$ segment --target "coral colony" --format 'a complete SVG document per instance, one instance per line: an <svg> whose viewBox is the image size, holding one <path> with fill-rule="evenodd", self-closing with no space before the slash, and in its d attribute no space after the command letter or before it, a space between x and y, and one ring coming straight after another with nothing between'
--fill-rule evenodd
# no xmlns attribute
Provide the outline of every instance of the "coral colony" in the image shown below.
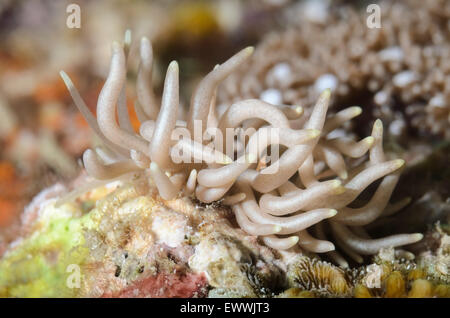
<svg viewBox="0 0 450 318"><path fill-rule="evenodd" d="M393 214L404 206L407 200L389 204L390 197L398 181L405 160L397 159L389 160L383 152L383 124L379 119L374 122L371 135L359 140L334 132L362 112L360 107L349 107L327 117L331 91L325 88L309 114L303 114L303 107L274 104L257 99L238 100L219 113L216 108L216 93L218 87L226 77L246 64L253 51L251 47L244 49L215 68L200 81L192 96L188 113L184 117L179 100L179 69L176 61L171 62L167 69L160 106L152 89L152 47L148 39L142 38L140 44L140 64L137 79L137 101L134 106L140 122L139 135L135 132L129 120L125 93L126 65L131 38L128 32L124 44L113 42L110 70L97 102L96 118L90 111L67 75L60 73L76 105L94 131L103 142L103 147L85 150L83 163L89 175L105 184L113 180L140 179L157 188L161 200L171 200L189 196L205 204L218 203L230 207L240 228L248 234L259 237L266 246L278 251L289 250L325 253L337 264L348 268L347 260L335 250L335 244L350 258L361 264L363 255L377 254L381 249L406 245L420 241L423 234L396 234L381 238L371 238L363 227L379 218ZM367 202L359 202L360 194L377 180L381 180ZM398 250L405 255L409 252Z"/></svg>
<svg viewBox="0 0 450 318"><path fill-rule="evenodd" d="M271 33L262 40L252 59L226 80L224 88L219 95L219 100L229 102L238 98L251 98L256 97L279 103L298 103L308 107L313 104L318 93L325 88L332 88L335 101L348 100L363 95L367 104L367 115L382 118L393 136L403 136L409 129L422 135L450 136L450 71L449 56L450 52L448 23L449 13L448 1L380 1L382 28L367 28L366 23L366 12L357 10L350 6L339 6L323 10L323 19L319 21L307 16L300 10L292 10L286 30ZM339 103L333 104L333 111L339 108Z"/></svg>

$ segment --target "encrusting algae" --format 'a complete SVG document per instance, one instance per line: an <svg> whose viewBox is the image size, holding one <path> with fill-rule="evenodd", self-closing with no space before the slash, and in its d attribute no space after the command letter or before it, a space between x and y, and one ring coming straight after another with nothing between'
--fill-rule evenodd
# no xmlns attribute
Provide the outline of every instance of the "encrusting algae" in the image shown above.
<svg viewBox="0 0 450 318"><path fill-rule="evenodd" d="M83 213L83 206L88 206L89 202L66 203L56 208L56 197L43 202L36 210L28 212L38 214L30 236L18 241L4 254L1 262L0 295L4 297L195 297L206 296L210 288L217 288L216 294L234 292L236 296L254 297L270 290L270 284L263 279L249 280L249 269L258 268L257 276L272 279L271 270L280 276L278 267L268 262L275 257L268 249L257 244L255 238L245 235L242 231L231 226L230 212L220 207L198 207L187 197L165 202L147 187L139 182L122 186L105 196L99 191L100 197L90 196L87 201L96 200L95 208ZM82 275L76 278L77 270ZM260 284L267 284L267 289Z"/></svg>

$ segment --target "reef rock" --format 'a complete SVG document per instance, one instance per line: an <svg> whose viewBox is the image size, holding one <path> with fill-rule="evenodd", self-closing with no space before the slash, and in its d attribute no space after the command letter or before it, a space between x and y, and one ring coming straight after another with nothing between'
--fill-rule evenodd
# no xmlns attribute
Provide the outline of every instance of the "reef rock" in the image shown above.
<svg viewBox="0 0 450 318"><path fill-rule="evenodd" d="M351 269L341 268L297 251L280 252L267 247L254 236L250 236L238 227L229 208L219 202L209 205L201 204L191 197L179 197L171 201L162 200L153 186L138 179L130 182L112 183L95 188L73 201L66 188L60 185L53 186L37 196L24 212L20 237L8 246L0 261L0 297L9 297L353 297L449 297L448 272L448 235L438 226L426 242L435 242L435 248L419 251L417 262L403 259L393 250L381 251L374 259L375 263Z"/></svg>

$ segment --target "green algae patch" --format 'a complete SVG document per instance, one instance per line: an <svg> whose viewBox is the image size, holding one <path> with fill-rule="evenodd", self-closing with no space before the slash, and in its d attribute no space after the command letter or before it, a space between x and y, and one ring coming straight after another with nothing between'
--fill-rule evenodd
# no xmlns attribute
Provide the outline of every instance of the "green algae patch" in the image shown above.
<svg viewBox="0 0 450 318"><path fill-rule="evenodd" d="M82 216L80 211L72 205L66 205L56 209L52 203L44 208L40 214L38 222L34 226L34 231L28 236L24 238L6 253L0 261L0 297L77 297L81 291L79 283L82 279L76 275L82 275L80 269L85 264L90 251L85 247L84 230L93 225L92 218L95 210Z"/></svg>
<svg viewBox="0 0 450 318"><path fill-rule="evenodd" d="M96 283L96 279L88 276L91 270L97 266L104 266L107 261L106 251L98 247L113 247L120 244L113 240L117 237L127 237L130 228L142 230L149 227L148 223L141 224L152 210L154 203L150 198L141 196L134 186L124 186L105 196L104 190L88 204L93 209L87 212L85 202L77 203L66 203L56 208L54 201L49 201L39 211L35 221L28 230L29 234L14 243L0 260L0 297L85 297ZM94 233L101 236L98 241L88 237Z"/></svg>

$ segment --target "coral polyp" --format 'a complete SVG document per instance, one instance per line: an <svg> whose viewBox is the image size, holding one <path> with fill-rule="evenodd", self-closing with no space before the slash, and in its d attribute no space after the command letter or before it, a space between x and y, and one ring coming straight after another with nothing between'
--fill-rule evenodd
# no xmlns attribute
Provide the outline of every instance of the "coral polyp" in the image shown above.
<svg viewBox="0 0 450 318"><path fill-rule="evenodd" d="M135 132L129 120L126 96L126 63L131 40L127 32L124 45L113 42L109 74L98 98L96 118L89 110L66 74L61 74L77 106L93 129L104 143L105 147L85 150L83 162L88 174L96 179L109 181L131 175L143 177L158 190L159 195L164 201L192 195L198 200L207 204L219 201L232 208L238 224L248 234L260 237L264 244L276 250L302 249L314 253L328 253L333 260L342 266L348 266L347 262L336 252L334 243L325 240L324 222L329 226L337 244L345 253L358 262L362 261L360 254L373 255L383 248L402 246L416 242L422 238L422 234L400 234L378 239L369 238L363 227L381 216L394 213L399 207L387 204L397 183L404 160L398 159L388 160L383 151L383 128L380 120L375 121L371 135L359 141L349 135L342 134L340 127L361 113L361 107L349 107L331 116L327 116L331 93L329 89L325 90L308 116L304 116L301 106L274 105L257 99L237 101L219 114L216 109L216 90L222 81L246 62L252 53L253 48L246 48L215 68L200 81L192 96L189 110L184 117L180 107L179 92L179 70L177 62L171 62L167 69L160 108L151 86L152 46L145 37L140 42L140 63L137 79L137 101L134 107L140 121L139 133ZM350 206L370 184L382 179L371 199L360 208ZM316 225L316 238L306 230ZM177 134L183 134L183 139L177 139ZM233 138L227 138L231 129Z"/></svg>
<svg viewBox="0 0 450 318"><path fill-rule="evenodd" d="M437 0L422 1L407 0L403 1L380 1L380 19L383 23L381 28L370 28L366 26L367 12L350 4L333 4L329 2L317 4L322 19L318 21L300 4L287 11L286 24L282 31L275 31L265 37L257 47L253 58L238 72L228 79L219 95L220 101L231 102L238 96L245 98L259 97L284 103L300 103L309 109L324 86L334 90L333 110L339 110L340 104L363 97L367 104L367 116L380 117L385 120L391 134L396 137L413 136L412 131L423 136L431 135L450 138L450 103L449 32L447 23L449 18L448 2Z"/></svg>

